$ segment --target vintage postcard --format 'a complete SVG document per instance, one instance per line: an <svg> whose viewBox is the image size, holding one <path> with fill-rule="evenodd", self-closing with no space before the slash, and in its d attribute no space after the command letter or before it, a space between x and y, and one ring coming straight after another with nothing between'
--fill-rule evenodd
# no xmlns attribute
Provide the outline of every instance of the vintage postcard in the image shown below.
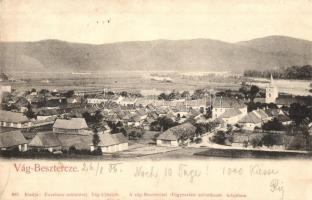
<svg viewBox="0 0 312 200"><path fill-rule="evenodd" d="M312 200L312 0L307 0L195 0L110 0L48 0L0 0L0 200L193 200Z"/></svg>

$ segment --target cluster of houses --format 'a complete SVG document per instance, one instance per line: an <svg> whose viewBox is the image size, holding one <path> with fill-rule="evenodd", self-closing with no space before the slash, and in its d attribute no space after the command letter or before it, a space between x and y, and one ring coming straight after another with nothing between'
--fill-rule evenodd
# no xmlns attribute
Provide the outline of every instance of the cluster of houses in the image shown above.
<svg viewBox="0 0 312 200"><path fill-rule="evenodd" d="M56 119L54 123L51 131L47 131L37 132L34 134L30 134L19 129L4 132L0 134L0 149L2 150L17 149L24 152L30 149L41 151L45 150L51 152L60 152L61 150L65 150L70 151L71 149L78 150L93 151L97 148L100 148L103 153L115 152L124 150L128 149L128 142L126 138L120 133L113 134L105 133L97 133L99 136L99 142L96 144L93 143L94 134L87 124L84 118L73 118L71 119Z"/></svg>
<svg viewBox="0 0 312 200"><path fill-rule="evenodd" d="M179 99L168 101L157 99L153 96L140 97L136 96L123 96L119 94L108 94L100 90L96 91L76 91L69 96L67 91L50 91L38 92L34 89L29 93L12 91L7 86L0 90L9 93L6 103L8 107L15 105L9 110L0 110L0 150L16 149L20 151L37 150L44 150L50 152L58 152L75 150L94 151L99 149L104 153L109 153L127 150L129 146L129 138L125 137L123 133L113 133L108 123L118 124L129 127L140 128L147 131L151 129L151 124L161 117L169 118L178 125L160 132L156 140L156 146L176 147L190 142L196 135L196 127L187 120L191 118L197 123L205 123L214 122L218 124L215 131L226 130L230 127L239 128L243 132L247 131L251 132L261 129L262 125L276 117L284 126L293 122L280 108L271 109L267 108L254 110L249 113L245 101L235 98L229 98L217 97L208 99L206 98L193 100L187 99ZM276 103L278 99L278 91L272 79L266 91L265 103ZM101 129L96 131L88 127L86 116L94 116L99 113L102 117ZM236 137L232 145L242 144L242 137ZM207 117L207 111L211 111L211 118ZM31 111L31 117L24 114ZM95 135L99 137L95 142Z"/></svg>

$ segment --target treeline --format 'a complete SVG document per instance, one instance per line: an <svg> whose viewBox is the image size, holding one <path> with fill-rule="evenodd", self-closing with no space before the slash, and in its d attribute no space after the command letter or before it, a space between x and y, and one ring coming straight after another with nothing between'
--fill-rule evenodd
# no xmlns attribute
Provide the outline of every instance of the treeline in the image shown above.
<svg viewBox="0 0 312 200"><path fill-rule="evenodd" d="M253 70L248 70L244 71L244 76L249 77L253 77L270 78L271 75L271 73L274 78L283 79L293 79L310 80L312 77L312 66L310 65L307 65L303 66L294 66L280 69L276 70L267 70L263 71Z"/></svg>

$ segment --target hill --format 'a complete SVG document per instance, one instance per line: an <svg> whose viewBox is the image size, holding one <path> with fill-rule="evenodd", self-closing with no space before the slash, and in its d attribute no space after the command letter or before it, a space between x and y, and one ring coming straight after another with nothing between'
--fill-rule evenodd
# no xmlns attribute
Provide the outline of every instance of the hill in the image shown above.
<svg viewBox="0 0 312 200"><path fill-rule="evenodd" d="M0 42L0 63L1 67L5 67L6 71L69 71L73 72L98 70L102 71L113 70L147 70L151 71L160 70L189 71L233 71L240 72L246 69L268 69L276 67L286 67L294 65L299 65L312 64L312 42L299 39L282 37L281 35L252 40L236 43L229 43L216 40L204 39L182 40L165 40L143 41L124 42L96 45L77 43L72 43L56 40L47 40L35 42Z"/></svg>

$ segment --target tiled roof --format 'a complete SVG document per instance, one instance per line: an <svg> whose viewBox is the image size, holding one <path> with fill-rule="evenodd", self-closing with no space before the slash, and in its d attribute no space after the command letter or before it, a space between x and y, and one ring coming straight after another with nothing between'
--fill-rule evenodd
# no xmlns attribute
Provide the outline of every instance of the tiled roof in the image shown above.
<svg viewBox="0 0 312 200"><path fill-rule="evenodd" d="M265 112L269 117L276 116L278 115L280 111L278 110L280 109L266 109Z"/></svg>
<svg viewBox="0 0 312 200"><path fill-rule="evenodd" d="M88 128L88 127L84 118L73 118L68 120L64 119L57 119L54 124L53 127L53 128L70 129L84 129Z"/></svg>
<svg viewBox="0 0 312 200"><path fill-rule="evenodd" d="M239 115L243 114L242 113L241 111L235 108L231 108L233 109L228 109L222 114L221 114L220 118L228 118L233 117Z"/></svg>
<svg viewBox="0 0 312 200"><path fill-rule="evenodd" d="M243 101L239 100L240 99L228 98L223 98L217 97L219 98L216 98L213 104L213 107L216 108L239 108L237 109L241 108L246 107L246 106Z"/></svg>
<svg viewBox="0 0 312 200"><path fill-rule="evenodd" d="M262 119L267 119L269 117L267 113L263 110L259 109L261 110L257 110L256 112L261 118Z"/></svg>
<svg viewBox="0 0 312 200"><path fill-rule="evenodd" d="M8 111L0 110L0 121L9 122L19 123L20 122L27 122L29 121L28 118L21 113L17 113Z"/></svg>
<svg viewBox="0 0 312 200"><path fill-rule="evenodd" d="M13 147L19 145L28 143L27 141L21 132L22 131L9 131L11 132L6 132L0 133L0 147L5 148L9 147Z"/></svg>
<svg viewBox="0 0 312 200"><path fill-rule="evenodd" d="M252 123L257 124L262 122L261 118L253 112L249 112L248 114L243 117L243 118L239 120L239 123Z"/></svg>

